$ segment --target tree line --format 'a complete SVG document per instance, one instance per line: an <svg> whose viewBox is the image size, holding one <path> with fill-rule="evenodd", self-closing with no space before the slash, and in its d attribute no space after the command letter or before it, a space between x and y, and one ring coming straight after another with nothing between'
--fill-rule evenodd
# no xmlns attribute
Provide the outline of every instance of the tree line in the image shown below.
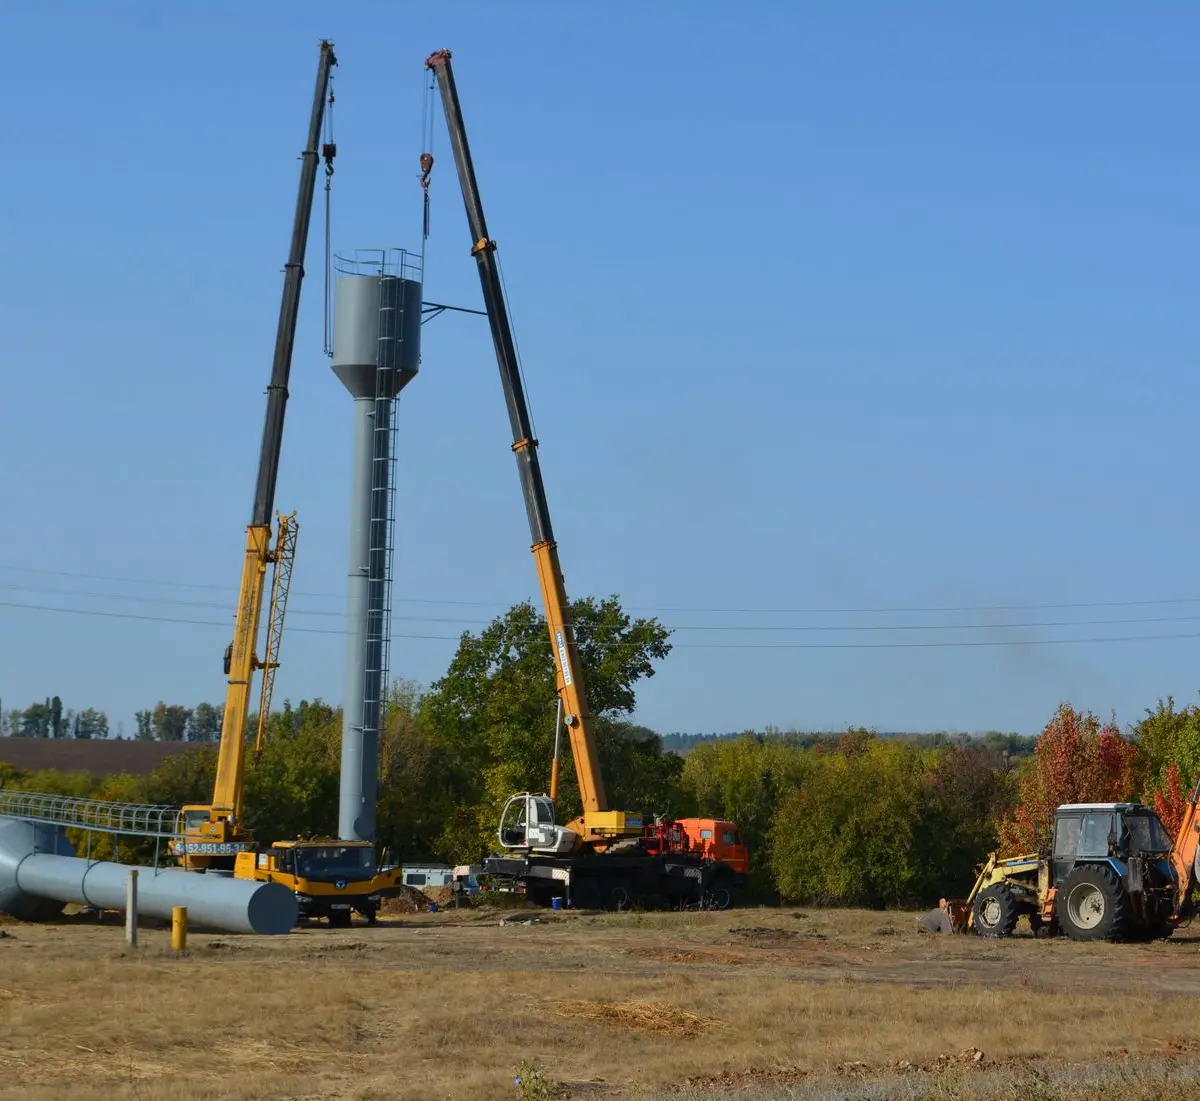
<svg viewBox="0 0 1200 1101"><path fill-rule="evenodd" d="M1036 735L990 731L980 734L952 731L920 733L894 732L874 732L877 738L908 743L920 748L941 748L952 745L966 747L981 746L1009 758L1031 757L1036 746ZM707 734L674 732L660 736L663 749L683 755L700 745L739 738L755 731L740 730L732 732ZM842 732L811 732L767 726L762 734L788 745L809 749L823 745L827 747L838 740Z"/></svg>
<svg viewBox="0 0 1200 1101"><path fill-rule="evenodd" d="M831 735L768 731L697 742L683 754L666 750L662 736L633 722L637 689L670 652L669 632L657 620L631 618L614 597L576 601L571 608L610 805L650 814L714 816L738 823L752 851L751 891L760 900L878 907L925 904L969 889L978 863L994 848L1026 853L1045 843L1054 806L1062 802L1139 798L1157 806L1170 830L1177 827L1187 793L1200 775L1200 708L1161 700L1128 730L1064 703L1034 739L999 733L979 737L945 734L893 737L858 728ZM497 850L496 830L502 805L513 792L546 789L554 741L554 664L543 616L524 602L476 633L464 632L446 674L426 688L402 680L391 687L380 743L378 839L394 859L472 863ZM269 717L267 747L246 774L246 820L260 841L336 831L342 712L316 698L284 705ZM20 776L0 765L0 779L8 785L108 799L174 804L203 801L211 794L216 754L211 725L192 751L174 755L149 776L90 777L46 772ZM138 725L150 737L188 738L201 708L173 710L160 702ZM568 743L563 739L559 815L565 821L581 810Z"/></svg>
<svg viewBox="0 0 1200 1101"><path fill-rule="evenodd" d="M64 707L62 699L56 695L40 702L36 701L23 709L5 710L0 702L0 736L43 738L78 738L82 739L107 738L110 734L108 718L105 713L94 708L86 708L79 711Z"/></svg>
<svg viewBox="0 0 1200 1101"><path fill-rule="evenodd" d="M65 707L57 695L22 709L5 710L0 705L0 736L40 738L119 739L125 737L119 723L115 733L110 727L108 716L104 711L89 707L78 711ZM215 742L219 741L223 718L222 709L204 701L192 708L159 700L154 708L135 711L135 737L140 740Z"/></svg>

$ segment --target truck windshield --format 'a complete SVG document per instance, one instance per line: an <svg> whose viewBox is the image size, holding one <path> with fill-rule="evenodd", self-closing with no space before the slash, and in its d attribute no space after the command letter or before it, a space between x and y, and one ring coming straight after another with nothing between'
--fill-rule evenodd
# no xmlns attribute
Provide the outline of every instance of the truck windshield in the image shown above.
<svg viewBox="0 0 1200 1101"><path fill-rule="evenodd" d="M1129 832L1130 848L1147 853L1162 853L1170 851L1172 847L1171 839L1157 817L1148 815L1125 815L1124 824Z"/></svg>
<svg viewBox="0 0 1200 1101"><path fill-rule="evenodd" d="M371 873L374 869L374 855L371 847L321 846L309 848L297 848L296 853L297 874L306 877L328 876L347 877L362 877L363 873Z"/></svg>

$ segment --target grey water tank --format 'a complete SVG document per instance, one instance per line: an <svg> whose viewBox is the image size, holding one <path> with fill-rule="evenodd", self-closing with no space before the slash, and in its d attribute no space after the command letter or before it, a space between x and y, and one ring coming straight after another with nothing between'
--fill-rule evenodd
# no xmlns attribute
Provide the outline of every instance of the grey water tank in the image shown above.
<svg viewBox="0 0 1200 1101"><path fill-rule="evenodd" d="M395 275L344 274L338 277L335 286L332 368L354 398L376 398L377 369L382 367L394 371L386 397L395 397L419 371L421 326L422 286L419 280Z"/></svg>
<svg viewBox="0 0 1200 1101"><path fill-rule="evenodd" d="M162 869L77 858L69 841L57 827L9 817L0 817L0 910L24 920L47 920L61 911L65 903L88 904L98 909L124 910L129 871L138 870L137 914L169 920L175 907L187 906L189 923L214 930L271 935L287 934L297 922L298 904L293 892L281 884L221 877L175 869Z"/></svg>

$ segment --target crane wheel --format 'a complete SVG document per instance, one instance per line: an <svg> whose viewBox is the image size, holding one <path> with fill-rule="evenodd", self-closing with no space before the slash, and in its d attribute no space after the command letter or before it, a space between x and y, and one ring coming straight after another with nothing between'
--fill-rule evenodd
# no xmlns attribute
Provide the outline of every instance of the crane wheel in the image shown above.
<svg viewBox="0 0 1200 1101"><path fill-rule="evenodd" d="M1011 888L1001 882L985 888L976 896L973 906L973 923L975 931L982 936L990 938L1010 937L1016 926L1019 915L1017 900Z"/></svg>
<svg viewBox="0 0 1200 1101"><path fill-rule="evenodd" d="M1129 897L1124 885L1114 871L1107 865L1094 864L1076 867L1068 876L1056 896L1056 916L1061 927L1068 937L1075 940L1121 940L1128 931L1130 916Z"/></svg>
<svg viewBox="0 0 1200 1101"><path fill-rule="evenodd" d="M718 874L705 890L702 902L702 909L719 910L727 910L733 907L733 884L731 878L726 874Z"/></svg>
<svg viewBox="0 0 1200 1101"><path fill-rule="evenodd" d="M632 892L628 884L618 880L609 887L607 900L608 908L620 912L627 911L632 908Z"/></svg>

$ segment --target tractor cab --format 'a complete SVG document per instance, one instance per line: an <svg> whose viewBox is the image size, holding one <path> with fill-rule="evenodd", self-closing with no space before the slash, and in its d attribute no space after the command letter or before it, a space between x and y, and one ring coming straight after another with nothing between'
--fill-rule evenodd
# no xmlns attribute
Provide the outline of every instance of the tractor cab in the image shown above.
<svg viewBox="0 0 1200 1101"><path fill-rule="evenodd" d="M1052 859L1056 881L1064 878L1081 860L1110 860L1126 861L1137 856L1157 860L1165 859L1172 849L1172 840L1154 810L1139 803L1098 803L1094 804L1064 804L1057 809L1055 816Z"/></svg>
<svg viewBox="0 0 1200 1101"><path fill-rule="evenodd" d="M1116 939L1138 931L1151 937L1167 935L1175 898L1175 876L1169 859L1173 842L1153 808L1137 803L1062 804L1055 812L1053 847L1046 875L1054 892L1054 912L1060 926L1074 939Z"/></svg>

